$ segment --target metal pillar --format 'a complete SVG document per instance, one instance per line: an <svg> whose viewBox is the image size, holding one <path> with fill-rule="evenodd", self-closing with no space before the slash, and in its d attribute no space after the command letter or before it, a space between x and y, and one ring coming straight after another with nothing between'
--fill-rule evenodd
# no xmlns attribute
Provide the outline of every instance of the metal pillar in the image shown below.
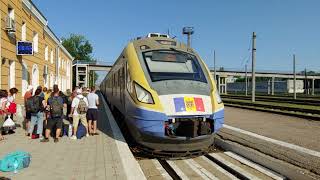
<svg viewBox="0 0 320 180"><path fill-rule="evenodd" d="M55 84L59 85L59 76L60 78L59 71L59 67L60 69L59 65L60 59L59 60L60 54L60 47L58 44L56 47L56 59L55 63L56 61L55 76ZM61 88L60 86L59 88ZM61 67L61 64L60 65Z"/></svg>
<svg viewBox="0 0 320 180"><path fill-rule="evenodd" d="M187 45L189 49L191 46L191 36L194 32L193 27L185 27L184 26L183 31L182 33L187 35L188 40Z"/></svg>
<svg viewBox="0 0 320 180"><path fill-rule="evenodd" d="M294 99L298 98L296 96L296 66L295 68L296 64L295 55L293 55L293 70L294 78L293 87Z"/></svg>
<svg viewBox="0 0 320 180"><path fill-rule="evenodd" d="M304 83L305 90L305 94L308 95L308 86L309 88L308 84L307 73L307 71L305 67L305 82L304 80L305 84Z"/></svg>
<svg viewBox="0 0 320 180"><path fill-rule="evenodd" d="M88 65L86 68L86 81L84 87L88 87L89 81L89 74Z"/></svg>
<svg viewBox="0 0 320 180"><path fill-rule="evenodd" d="M188 34L187 37L188 38L187 45L189 49L191 46L191 34Z"/></svg>
<svg viewBox="0 0 320 180"><path fill-rule="evenodd" d="M314 85L315 79L312 79L311 83L312 81L312 94L314 97L315 93L315 90Z"/></svg>
<svg viewBox="0 0 320 180"><path fill-rule="evenodd" d="M95 86L95 83L94 78L95 72L93 70L92 75L92 86Z"/></svg>
<svg viewBox="0 0 320 180"><path fill-rule="evenodd" d="M268 80L267 89L267 94L270 95L270 79Z"/></svg>
<svg viewBox="0 0 320 180"><path fill-rule="evenodd" d="M253 32L252 39L252 102L255 102L255 92L256 88L255 85L256 87L255 76L255 72L256 56L256 34L257 33Z"/></svg>
<svg viewBox="0 0 320 180"><path fill-rule="evenodd" d="M227 94L227 79L226 77L224 81L225 83L225 94Z"/></svg>
<svg viewBox="0 0 320 180"><path fill-rule="evenodd" d="M247 69L247 63L245 66L245 96L249 95L248 94L248 82Z"/></svg>
<svg viewBox="0 0 320 180"><path fill-rule="evenodd" d="M221 92L221 85L220 76L218 74L218 89L219 95Z"/></svg>
<svg viewBox="0 0 320 180"><path fill-rule="evenodd" d="M271 88L271 95L274 95L274 85L275 77L272 77Z"/></svg>

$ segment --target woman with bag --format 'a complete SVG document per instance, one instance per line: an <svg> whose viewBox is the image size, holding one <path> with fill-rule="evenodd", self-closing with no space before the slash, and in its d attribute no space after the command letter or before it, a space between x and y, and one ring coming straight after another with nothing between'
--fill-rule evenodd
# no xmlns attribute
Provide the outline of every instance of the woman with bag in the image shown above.
<svg viewBox="0 0 320 180"><path fill-rule="evenodd" d="M16 109L15 96L18 92L18 89L16 88L11 88L9 91L9 93L7 98L8 102L7 103L7 107L9 114L7 118L5 119L10 118L13 122L13 117L16 112ZM13 129L15 129L15 126L11 128L10 127L9 132L10 134L14 133Z"/></svg>

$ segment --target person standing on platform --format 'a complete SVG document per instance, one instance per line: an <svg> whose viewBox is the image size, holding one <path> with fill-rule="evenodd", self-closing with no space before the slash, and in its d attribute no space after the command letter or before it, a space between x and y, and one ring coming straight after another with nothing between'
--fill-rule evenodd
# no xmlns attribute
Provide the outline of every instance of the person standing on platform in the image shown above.
<svg viewBox="0 0 320 180"><path fill-rule="evenodd" d="M52 90L50 89L48 90L47 91L45 94L44 98L47 103L48 101L48 100L52 93Z"/></svg>
<svg viewBox="0 0 320 180"><path fill-rule="evenodd" d="M44 98L47 93L48 90L47 87L44 87L42 91L41 96Z"/></svg>
<svg viewBox="0 0 320 180"><path fill-rule="evenodd" d="M63 99L60 95L60 91L59 90L58 85L54 85L53 88L53 92L51 96L48 100L48 104L47 109L49 109L49 117L47 121L47 124L45 134L45 138L40 142L49 142L49 139L50 133L55 127L56 131L54 141L55 143L59 141L60 136L63 123L63 110L66 106Z"/></svg>
<svg viewBox="0 0 320 180"><path fill-rule="evenodd" d="M15 103L15 96L18 92L18 89L16 88L12 88L9 90L8 99L7 97L9 105L12 103ZM10 117L13 121L13 115L15 114L11 114Z"/></svg>
<svg viewBox="0 0 320 180"><path fill-rule="evenodd" d="M26 136L29 136L28 132L30 125L31 117L31 113L27 110L26 106L27 104L27 100L32 97L33 91L33 86L29 85L27 91L24 96L24 102L26 115L25 115L26 131Z"/></svg>
<svg viewBox="0 0 320 180"><path fill-rule="evenodd" d="M9 92L7 100L8 98L8 102L11 102L9 103L14 102L15 96L18 92L18 89L16 88L11 88L9 91Z"/></svg>
<svg viewBox="0 0 320 180"><path fill-rule="evenodd" d="M29 130L30 138L31 140L32 135L35 125L37 125L37 135L39 135L40 140L42 140L43 124L44 116L44 112L46 105L46 103L43 97L41 96L42 88L37 88L36 92L35 90L35 95L32 97L33 107L29 109L33 109L33 111L31 114L31 122Z"/></svg>
<svg viewBox="0 0 320 180"><path fill-rule="evenodd" d="M88 106L88 102L87 98L82 95L82 91L81 89L77 89L76 91L77 95L73 100L71 106L71 112L69 116L70 118L72 115L73 119L73 136L70 138L75 140L77 139L76 134L78 129L79 121L85 126L87 134L86 132L86 134L87 138L89 136L88 127L86 116Z"/></svg>
<svg viewBox="0 0 320 180"><path fill-rule="evenodd" d="M88 124L89 134L92 135L98 135L97 130L97 124L98 114L99 98L97 94L96 93L95 86L91 87L91 91L88 95L87 97L88 101L88 109L87 116Z"/></svg>

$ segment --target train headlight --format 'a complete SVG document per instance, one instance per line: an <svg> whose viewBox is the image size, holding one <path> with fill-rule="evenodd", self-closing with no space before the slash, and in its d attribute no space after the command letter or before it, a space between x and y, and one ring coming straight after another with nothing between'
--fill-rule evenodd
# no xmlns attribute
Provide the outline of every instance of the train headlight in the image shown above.
<svg viewBox="0 0 320 180"><path fill-rule="evenodd" d="M153 104L154 104L154 103L151 93L144 89L143 87L136 83L134 83L135 87L136 94L138 101L143 102L141 103Z"/></svg>
<svg viewBox="0 0 320 180"><path fill-rule="evenodd" d="M215 97L217 101L218 104L222 103L222 100L220 96L218 91L216 89L215 93Z"/></svg>

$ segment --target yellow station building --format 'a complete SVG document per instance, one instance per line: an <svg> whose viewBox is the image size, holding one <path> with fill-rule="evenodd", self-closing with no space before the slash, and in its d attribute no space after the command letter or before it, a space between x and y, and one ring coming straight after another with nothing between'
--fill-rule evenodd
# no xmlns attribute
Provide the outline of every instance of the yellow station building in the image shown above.
<svg viewBox="0 0 320 180"><path fill-rule="evenodd" d="M72 64L73 58L62 45L60 40L49 27L47 19L45 17L30 0L1 0L0 7L1 11L0 16L1 20L0 23L1 27L0 36L1 36L0 47L1 66L0 71L0 89L8 89L15 87L20 90L16 97L17 104L23 103L23 96L27 89L28 85L32 85L35 89L39 85L50 88L55 84L59 85L60 90L65 91L72 88ZM23 50L31 47L34 53L30 55L23 54L22 56L19 50ZM29 47L23 47L26 43Z"/></svg>

